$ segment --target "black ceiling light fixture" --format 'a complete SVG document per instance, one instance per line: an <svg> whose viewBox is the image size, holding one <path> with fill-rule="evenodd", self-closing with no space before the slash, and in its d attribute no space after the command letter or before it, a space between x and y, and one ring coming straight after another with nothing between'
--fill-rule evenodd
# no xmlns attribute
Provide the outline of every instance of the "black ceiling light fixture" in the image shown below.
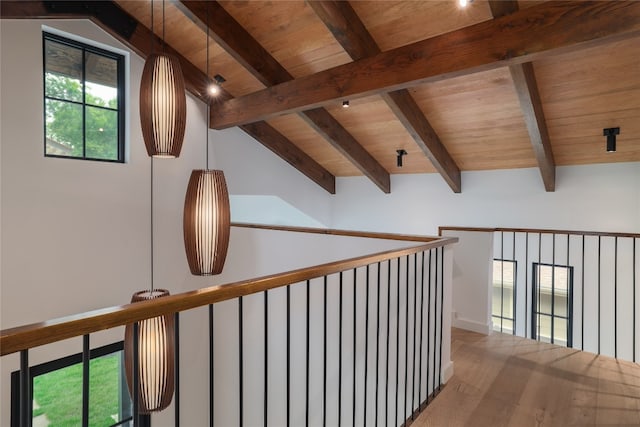
<svg viewBox="0 0 640 427"><path fill-rule="evenodd" d="M342 107L345 108L349 108L350 104L349 105L349 100L344 100L342 103Z"/></svg>
<svg viewBox="0 0 640 427"><path fill-rule="evenodd" d="M397 156L397 167L402 167L403 165L403 156L407 155L408 154L406 150L402 149L398 149L400 150L396 150Z"/></svg>
<svg viewBox="0 0 640 427"><path fill-rule="evenodd" d="M220 94L222 85L226 80L224 77L219 74L217 74L213 77L215 81L215 83L210 83L208 90L210 95L213 96L217 96Z"/></svg>
<svg viewBox="0 0 640 427"><path fill-rule="evenodd" d="M620 135L620 130L619 126L614 128L603 128L603 135L607 137L606 148L606 152L610 153L612 152L616 152L616 135Z"/></svg>

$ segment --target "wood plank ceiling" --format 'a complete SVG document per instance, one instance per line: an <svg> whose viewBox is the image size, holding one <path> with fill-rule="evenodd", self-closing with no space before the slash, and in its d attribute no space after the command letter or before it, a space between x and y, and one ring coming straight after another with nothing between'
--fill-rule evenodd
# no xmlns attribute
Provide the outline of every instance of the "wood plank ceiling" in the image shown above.
<svg viewBox="0 0 640 427"><path fill-rule="evenodd" d="M203 99L203 81L217 73L225 78L223 97L212 100L211 126L215 128L239 126L329 192L335 192L334 177L365 175L384 192L391 192L389 175L407 173L438 173L455 193L465 189L461 171L533 167L540 168L542 189L555 190L555 166L599 163L640 161L640 2L593 2L475 1L463 10L456 0L436 1L209 1L154 1L154 32L194 67L192 90ZM117 9L130 15L147 31L151 26L151 1L116 1ZM616 153L606 153L602 128L621 127ZM145 55L144 39L115 35ZM3 1L2 17L18 17L8 4ZM206 26L210 33L209 70L206 70ZM396 165L396 150L406 150L402 168ZM100 10L92 12L100 21ZM341 106L348 99L349 109Z"/></svg>

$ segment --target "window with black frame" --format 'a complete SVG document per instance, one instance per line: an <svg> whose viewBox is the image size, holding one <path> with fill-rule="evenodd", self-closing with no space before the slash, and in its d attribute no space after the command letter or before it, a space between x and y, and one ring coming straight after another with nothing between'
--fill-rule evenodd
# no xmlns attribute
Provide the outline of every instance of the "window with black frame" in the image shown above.
<svg viewBox="0 0 640 427"><path fill-rule="evenodd" d="M44 96L45 156L116 162L124 162L125 110L124 106L125 68L124 55L112 52L51 33L43 32Z"/></svg>
<svg viewBox="0 0 640 427"><path fill-rule="evenodd" d="M492 319L494 331L513 334L515 325L515 307L516 261L499 259L494 259L493 264L492 287Z"/></svg>
<svg viewBox="0 0 640 427"><path fill-rule="evenodd" d="M30 367L30 380L32 408L32 425L71 426L83 426L82 417L84 407L88 408L88 418L87 427L111 427L132 425L132 404L126 381L124 362L123 341L90 350L88 394L83 393L83 372L82 353L77 354ZM19 392L20 384L19 371L14 371L11 377L12 403L11 426L19 427ZM150 416L142 416L140 426L150 427Z"/></svg>
<svg viewBox="0 0 640 427"><path fill-rule="evenodd" d="M567 266L548 264L533 263L533 287L531 333L532 339L568 347L572 347L573 280L573 267Z"/></svg>

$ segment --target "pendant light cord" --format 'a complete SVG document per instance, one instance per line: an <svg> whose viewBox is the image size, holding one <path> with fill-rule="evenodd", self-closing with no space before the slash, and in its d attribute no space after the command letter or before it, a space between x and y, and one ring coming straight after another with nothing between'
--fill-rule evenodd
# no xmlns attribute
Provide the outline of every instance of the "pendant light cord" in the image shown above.
<svg viewBox="0 0 640 427"><path fill-rule="evenodd" d="M152 155L151 159L150 176L150 192L151 196L150 211L150 236L151 252L150 250L151 258L150 262L151 270L151 294L153 294L154 288L154 208L153 210L154 204L153 202L154 198L153 196L154 192L153 179L154 159Z"/></svg>
<svg viewBox="0 0 640 427"><path fill-rule="evenodd" d="M162 43L163 53L166 53L165 31L165 0L162 0Z"/></svg>
<svg viewBox="0 0 640 427"><path fill-rule="evenodd" d="M154 29L154 2L155 1L151 0L151 31L150 50L150 54L152 54L154 50L154 34L155 36Z"/></svg>
<svg viewBox="0 0 640 427"><path fill-rule="evenodd" d="M210 94L207 93L206 101L206 116L205 120L206 142L206 170L209 170L209 132L208 125L210 118L210 107L211 103ZM209 9L209 4L207 1L206 8L206 16L207 14L206 25L206 70L207 84L211 85L209 74Z"/></svg>

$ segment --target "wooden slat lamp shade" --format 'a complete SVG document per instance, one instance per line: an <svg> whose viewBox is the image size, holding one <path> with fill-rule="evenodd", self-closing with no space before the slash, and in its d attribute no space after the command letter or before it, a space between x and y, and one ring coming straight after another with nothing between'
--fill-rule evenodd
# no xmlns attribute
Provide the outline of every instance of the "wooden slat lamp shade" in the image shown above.
<svg viewBox="0 0 640 427"><path fill-rule="evenodd" d="M179 157L184 137L186 121L186 100L184 79L179 61L175 56L164 53L154 53L147 57L142 74L140 90L140 113L142 132L148 155L156 157L166 157L170 158Z"/></svg>
<svg viewBox="0 0 640 427"><path fill-rule="evenodd" d="M138 366L139 390L138 394L139 412L145 414L165 409L170 403L174 392L174 321L172 315L166 315L144 320L139 322L138 337ZM125 329L125 368L130 395L133 396L133 325L127 325ZM134 294L131 301L132 303L164 297L169 295L169 291L162 289L140 291Z"/></svg>
<svg viewBox="0 0 640 427"><path fill-rule="evenodd" d="M185 200L183 221L184 241L188 263L192 274L204 276L218 274L222 272L228 248L230 232L230 212L229 197L223 170L193 170L188 185Z"/></svg>

